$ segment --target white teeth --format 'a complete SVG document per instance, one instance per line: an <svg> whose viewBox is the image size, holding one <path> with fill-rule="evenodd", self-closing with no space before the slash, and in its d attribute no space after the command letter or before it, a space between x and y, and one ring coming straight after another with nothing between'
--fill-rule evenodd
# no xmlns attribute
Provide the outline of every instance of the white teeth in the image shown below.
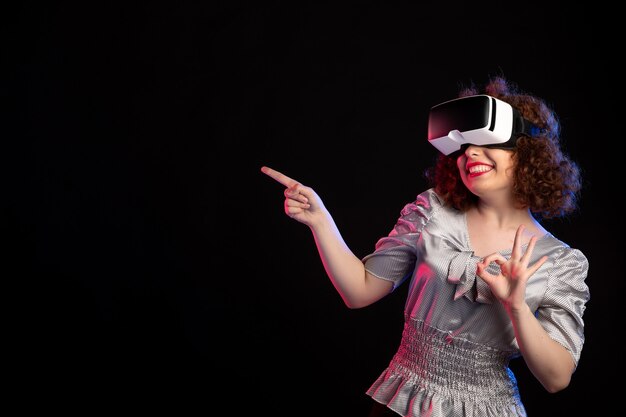
<svg viewBox="0 0 626 417"><path fill-rule="evenodd" d="M471 167L468 170L469 173L473 173L486 172L491 170L493 168L492 167L485 165L475 165Z"/></svg>

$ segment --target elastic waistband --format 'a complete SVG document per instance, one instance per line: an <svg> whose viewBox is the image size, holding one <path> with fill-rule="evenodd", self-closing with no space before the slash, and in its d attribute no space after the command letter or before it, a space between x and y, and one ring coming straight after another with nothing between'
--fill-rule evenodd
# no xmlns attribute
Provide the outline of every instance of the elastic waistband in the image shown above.
<svg viewBox="0 0 626 417"><path fill-rule="evenodd" d="M423 323L409 320L405 324L400 347L390 364L390 372L402 374L405 379L426 389L456 398L470 400L474 402L484 400L497 403L498 397L510 404L511 397L519 397L516 379L508 367L512 352L499 350L477 344L461 339L456 339L446 332L426 326Z"/></svg>

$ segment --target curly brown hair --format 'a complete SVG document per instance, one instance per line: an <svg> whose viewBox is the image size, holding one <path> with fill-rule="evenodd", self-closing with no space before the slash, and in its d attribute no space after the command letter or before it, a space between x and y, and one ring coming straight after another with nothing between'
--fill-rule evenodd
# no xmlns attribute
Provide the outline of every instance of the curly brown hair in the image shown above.
<svg viewBox="0 0 626 417"><path fill-rule="evenodd" d="M544 100L523 92L514 84L501 76L490 78L484 88L484 93L509 103L527 119L540 128L540 132L532 137L524 135L518 139L513 155L515 170L513 185L513 194L520 207L526 207L538 217L547 219L563 216L577 209L577 200L582 185L579 166L564 153L560 146L560 124L555 113ZM467 189L463 183L456 162L455 154L447 156L440 153L434 166L427 169L425 175L439 196L449 205L461 211L466 211L477 203L478 198ZM461 89L459 97L480 94L476 86Z"/></svg>

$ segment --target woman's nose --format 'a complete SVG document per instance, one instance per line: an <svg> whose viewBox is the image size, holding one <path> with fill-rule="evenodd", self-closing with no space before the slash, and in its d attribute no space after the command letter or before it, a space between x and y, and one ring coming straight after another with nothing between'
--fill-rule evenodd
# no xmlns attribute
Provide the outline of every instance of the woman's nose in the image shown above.
<svg viewBox="0 0 626 417"><path fill-rule="evenodd" d="M481 148L479 146L469 144L465 150L465 154L468 156L473 156L477 155L481 152Z"/></svg>

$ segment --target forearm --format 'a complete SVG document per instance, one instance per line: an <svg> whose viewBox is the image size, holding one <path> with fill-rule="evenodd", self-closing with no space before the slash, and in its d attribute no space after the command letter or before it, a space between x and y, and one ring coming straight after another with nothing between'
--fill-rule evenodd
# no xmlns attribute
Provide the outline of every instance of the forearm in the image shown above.
<svg viewBox="0 0 626 417"><path fill-rule="evenodd" d="M514 311L509 313L513 323L516 339L523 357L529 369L547 391L554 393L568 387L575 366L570 353L562 345L550 338L528 306L524 305L519 311Z"/></svg>
<svg viewBox="0 0 626 417"><path fill-rule="evenodd" d="M332 217L328 215L323 222L311 227L319 254L327 274L346 305L351 308L359 308L370 304L379 299L389 291L391 284L370 276L366 272L362 261L348 247L340 233Z"/></svg>

